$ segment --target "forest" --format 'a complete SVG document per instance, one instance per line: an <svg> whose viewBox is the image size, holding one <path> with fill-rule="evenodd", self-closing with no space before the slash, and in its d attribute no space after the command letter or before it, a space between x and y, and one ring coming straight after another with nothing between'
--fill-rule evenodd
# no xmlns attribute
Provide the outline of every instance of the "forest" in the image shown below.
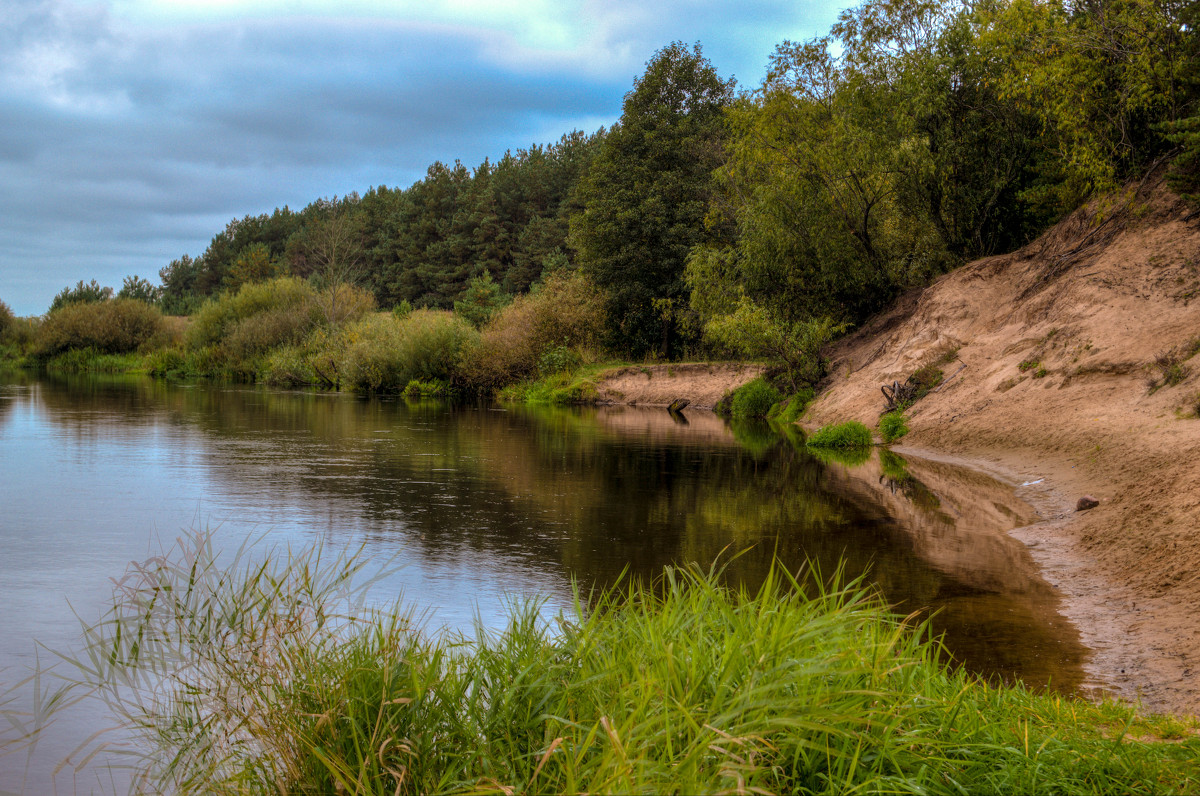
<svg viewBox="0 0 1200 796"><path fill-rule="evenodd" d="M161 285L130 276L118 292L91 281L64 288L43 317L19 319L0 303L0 339L8 359L89 363L88 355L144 356L150 371L365 389L402 389L411 379L439 381L476 393L597 359L666 360L729 356L778 362L781 382L793 389L821 378L820 347L910 290L974 258L1014 250L1092 196L1112 194L1160 169L1181 196L1200 200L1200 9L1185 0L873 0L844 12L823 38L777 45L762 85L739 88L705 58L700 44L673 43L656 52L624 98L622 117L610 127L519 150L473 167L432 163L423 179L404 189L384 186L230 221L199 255L182 255L160 269Z"/></svg>

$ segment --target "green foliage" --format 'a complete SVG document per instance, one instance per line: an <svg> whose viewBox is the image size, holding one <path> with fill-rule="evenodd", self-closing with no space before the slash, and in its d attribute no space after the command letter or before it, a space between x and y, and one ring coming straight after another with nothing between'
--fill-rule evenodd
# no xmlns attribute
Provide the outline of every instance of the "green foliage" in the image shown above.
<svg viewBox="0 0 1200 796"><path fill-rule="evenodd" d="M586 277L576 272L558 271L548 277L538 290L516 298L499 312L483 330L479 338L465 349L458 371L463 384L474 392L489 395L507 385L531 378L539 369L543 355L552 350L568 348L583 362L586 358L583 353L596 345L605 326L606 318L601 294Z"/></svg>
<svg viewBox="0 0 1200 796"><path fill-rule="evenodd" d="M481 328L492 318L495 313L511 301L511 297L504 294L493 280L490 273L485 272L471 280L461 299L454 302L454 311L467 320L477 329Z"/></svg>
<svg viewBox="0 0 1200 796"><path fill-rule="evenodd" d="M598 396L598 390L590 373L580 373L556 372L535 380L511 384L497 391L496 398L503 402L531 404L567 405L590 405L596 403Z"/></svg>
<svg viewBox="0 0 1200 796"><path fill-rule="evenodd" d="M543 377L555 375L561 373L570 373L577 369L582 363L582 359L578 352L564 345L558 345L545 350L538 359L538 373Z"/></svg>
<svg viewBox="0 0 1200 796"><path fill-rule="evenodd" d="M117 298L126 298L139 300L149 304L156 304L160 298L161 290L147 280L135 275L125 277L121 290L117 294Z"/></svg>
<svg viewBox="0 0 1200 796"><path fill-rule="evenodd" d="M236 331L239 325L259 315L293 316L293 323L287 325L286 336L272 340L261 339L260 350L291 341L311 323L307 320L314 291L307 283L294 277L284 277L267 282L246 284L235 292L225 293L206 302L193 317L187 333L188 347L197 348L219 344ZM299 322L299 317L305 317L305 323ZM282 328L285 324L281 321L278 325ZM245 337L250 337L249 329Z"/></svg>
<svg viewBox="0 0 1200 796"><path fill-rule="evenodd" d="M446 395L449 390L447 383L442 381L421 381L417 379L412 379L405 387L401 394L406 398L413 399L440 397Z"/></svg>
<svg viewBox="0 0 1200 796"><path fill-rule="evenodd" d="M919 368L910 375L907 380L915 389L913 400L918 400L926 396L931 390L940 385L944 378L944 373L936 364L930 363Z"/></svg>
<svg viewBox="0 0 1200 796"><path fill-rule="evenodd" d="M1172 160L1168 178L1169 186L1186 199L1196 204L1200 204L1200 114L1165 126L1165 138L1180 150Z"/></svg>
<svg viewBox="0 0 1200 796"><path fill-rule="evenodd" d="M346 387L363 392L400 392L414 379L422 382L449 381L455 376L462 350L478 341L479 334L467 321L447 311L416 310L401 320L390 313L379 313L367 317L347 329L349 343L337 367Z"/></svg>
<svg viewBox="0 0 1200 796"><path fill-rule="evenodd" d="M766 418L772 406L780 401L781 397L780 393L763 378L758 377L743 385L734 391L731 402L730 411L732 417L741 419L758 418Z"/></svg>
<svg viewBox="0 0 1200 796"><path fill-rule="evenodd" d="M878 422L879 432L884 443L889 444L906 435L909 430L907 417L900 411L892 411L881 416Z"/></svg>
<svg viewBox="0 0 1200 796"><path fill-rule="evenodd" d="M45 359L72 349L91 349L104 354L117 354L135 351L164 330L163 316L157 308L135 299L113 299L91 302L77 301L68 303L47 315L38 330L33 352L40 358Z"/></svg>
<svg viewBox="0 0 1200 796"><path fill-rule="evenodd" d="M810 388L803 388L798 392L784 399L773 406L767 417L780 423L792 423L799 419L808 405L815 397L814 391Z"/></svg>
<svg viewBox="0 0 1200 796"><path fill-rule="evenodd" d="M6 303L0 300L0 342L6 341L10 330L15 326L16 318L11 309Z"/></svg>
<svg viewBox="0 0 1200 796"><path fill-rule="evenodd" d="M282 275L283 268L277 259L272 258L270 250L266 244L260 242L249 245L238 253L222 282L226 288L235 290L247 283L266 281Z"/></svg>
<svg viewBox="0 0 1200 796"><path fill-rule="evenodd" d="M678 41L657 52L625 98L621 120L604 139L577 194L584 211L571 218L571 243L578 252L581 269L609 292L607 304L612 326L606 339L609 345L638 357L650 353L669 358L682 350L687 341L680 339L677 319L654 302L664 300L684 305L688 302L683 269L690 249L714 238L703 223L714 169L722 160L723 112L733 99L733 81L722 80L697 46L689 48Z"/></svg>
<svg viewBox="0 0 1200 796"><path fill-rule="evenodd" d="M806 438L806 445L811 448L868 448L872 446L873 441L870 429L860 422L852 421L824 426Z"/></svg>
<svg viewBox="0 0 1200 796"><path fill-rule="evenodd" d="M364 607L367 556L337 556L317 550L220 559L209 538L202 536L126 573L103 620L86 628L84 649L60 698L94 692L137 739L129 748L137 780L146 790L185 793L447 793L479 790L481 783L500 783L520 793L635 792L969 793L1092 794L1115 792L1193 792L1200 783L1194 722L1140 717L1133 709L981 682L945 667L927 629L892 614L862 583L774 569L757 592L722 586L720 572L671 567L654 584L625 584L598 594L578 594L562 615L552 616L536 602L515 605L504 627L429 639L403 606ZM152 683L156 699L129 685Z"/></svg>
<svg viewBox="0 0 1200 796"><path fill-rule="evenodd" d="M103 287L94 279L85 284L81 279L74 288L66 287L55 296L49 309L51 313L68 306L81 303L94 303L110 300L113 296L113 291L111 287Z"/></svg>
<svg viewBox="0 0 1200 796"><path fill-rule="evenodd" d="M41 361L41 366L48 371L62 373L100 373L119 374L146 370L145 357L136 353L106 353L90 347L67 349Z"/></svg>
<svg viewBox="0 0 1200 796"><path fill-rule="evenodd" d="M837 324L829 316L787 323L743 295L732 312L712 318L705 327L706 338L713 344L743 357L755 359L767 358L782 364L785 378L793 390L814 386L825 373L828 362L821 357L821 349L847 329L847 324Z"/></svg>
<svg viewBox="0 0 1200 796"><path fill-rule="evenodd" d="M1007 66L997 83L1003 96L1020 103L1039 118L1045 153L1051 161L1042 163L1040 193L1060 210L1068 210L1092 192L1114 189L1124 179L1136 175L1163 149L1154 128L1188 115L1196 100L1196 87L1181 78L1194 68L1195 46L1187 41L1189 35L1184 16L1190 4L1137 0L1071 5L1063 2L1037 3L1025 0L987 5L980 17L979 39Z"/></svg>

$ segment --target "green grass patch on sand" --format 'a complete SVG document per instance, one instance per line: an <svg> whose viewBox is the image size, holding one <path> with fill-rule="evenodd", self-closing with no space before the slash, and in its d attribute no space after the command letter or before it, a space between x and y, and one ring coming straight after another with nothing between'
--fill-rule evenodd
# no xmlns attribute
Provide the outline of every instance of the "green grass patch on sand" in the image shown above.
<svg viewBox="0 0 1200 796"><path fill-rule="evenodd" d="M807 446L811 448L834 448L838 449L869 448L873 443L871 431L862 423L855 421L849 421L843 423L826 425L809 435L806 441Z"/></svg>

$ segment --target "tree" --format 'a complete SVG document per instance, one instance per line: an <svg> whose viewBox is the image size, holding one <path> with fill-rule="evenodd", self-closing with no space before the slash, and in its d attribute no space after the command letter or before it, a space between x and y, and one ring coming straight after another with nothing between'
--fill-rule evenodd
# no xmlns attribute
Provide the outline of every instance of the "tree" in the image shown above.
<svg viewBox="0 0 1200 796"><path fill-rule="evenodd" d="M467 320L477 329L482 328L495 313L511 302L511 297L503 293L487 271L483 271L481 275L472 279L462 297L454 302L454 312Z"/></svg>
<svg viewBox="0 0 1200 796"><path fill-rule="evenodd" d="M117 294L117 298L126 298L138 300L151 305L156 304L160 297L162 290L147 280L135 275L125 277L121 290Z"/></svg>
<svg viewBox="0 0 1200 796"><path fill-rule="evenodd" d="M614 324L608 343L635 356L653 352L668 358L683 349L672 314L661 312L662 301L687 300L687 286L682 275L689 250L712 237L704 223L714 170L723 161L724 111L733 99L734 81L721 79L696 44L690 49L678 41L657 52L624 100L622 117L604 139L578 192L584 211L571 219L570 243L578 253L581 270L608 293L609 315Z"/></svg>
<svg viewBox="0 0 1200 796"><path fill-rule="evenodd" d="M361 233L347 206L354 200L339 201L335 198L317 202L320 211L309 220L304 229L302 249L308 274L317 289L315 300L327 323L333 327L342 321L348 309L344 287L356 285L362 274L363 253Z"/></svg>
<svg viewBox="0 0 1200 796"><path fill-rule="evenodd" d="M194 259L185 254L158 271L162 284L159 305L165 315L187 315L199 308L204 296L198 290L199 276L203 270L202 258Z"/></svg>
<svg viewBox="0 0 1200 796"><path fill-rule="evenodd" d="M109 287L103 287L94 279L85 284L81 279L74 288L66 287L55 296L49 309L52 312L74 304L103 302L113 298L113 289Z"/></svg>

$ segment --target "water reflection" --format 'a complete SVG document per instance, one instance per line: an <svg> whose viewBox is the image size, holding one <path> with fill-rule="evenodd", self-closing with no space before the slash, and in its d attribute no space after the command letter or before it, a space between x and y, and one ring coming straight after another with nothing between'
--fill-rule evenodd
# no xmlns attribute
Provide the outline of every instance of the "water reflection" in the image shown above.
<svg viewBox="0 0 1200 796"><path fill-rule="evenodd" d="M397 556L405 568L383 587L437 610L436 622L462 626L478 610L487 621L500 621L503 595L539 593L565 601L573 578L586 585L610 583L623 572L653 578L667 563L700 562L750 548L730 564L729 576L754 586L776 555L794 569L810 558L830 573L843 559L850 574L865 572L899 611L931 610L953 656L976 672L1071 690L1081 682L1084 651L1023 547L1003 533L1031 518L1009 489L973 471L883 453L866 461L813 457L794 430L782 434L764 423L729 424L708 413L619 408L508 408L362 399L353 396L166 384L144 379L68 378L0 383L0 437L7 514L0 530L0 572L6 596L30 611L0 620L0 631L8 640L3 665L28 659L33 637L72 623L64 598L102 603L104 579L144 551L152 527L168 535L199 520L237 540L253 533L302 544L321 538Z"/></svg>

